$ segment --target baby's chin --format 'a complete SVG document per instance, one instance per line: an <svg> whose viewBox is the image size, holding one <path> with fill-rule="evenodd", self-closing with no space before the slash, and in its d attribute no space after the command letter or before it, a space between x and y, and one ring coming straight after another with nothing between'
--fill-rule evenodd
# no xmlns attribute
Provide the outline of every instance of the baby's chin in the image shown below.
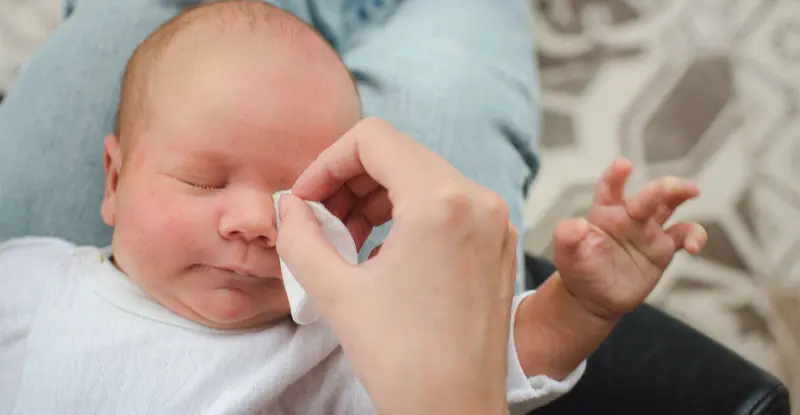
<svg viewBox="0 0 800 415"><path fill-rule="evenodd" d="M231 288L220 288L208 290L198 293L191 293L184 298L177 298L183 305L174 311L186 318L208 327L221 330L238 330L263 328L271 326L285 319L290 316L290 308L281 281L276 279L276 287L270 287L256 294Z"/></svg>

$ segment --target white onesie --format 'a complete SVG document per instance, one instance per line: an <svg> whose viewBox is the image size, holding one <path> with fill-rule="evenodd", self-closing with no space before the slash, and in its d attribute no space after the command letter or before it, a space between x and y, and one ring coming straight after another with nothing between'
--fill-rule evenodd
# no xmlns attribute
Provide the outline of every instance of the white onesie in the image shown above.
<svg viewBox="0 0 800 415"><path fill-rule="evenodd" d="M0 414L364 414L375 413L368 395L356 377L331 330L322 319L307 325L297 325L289 319L265 330L234 332L213 330L176 315L152 299L110 263L108 249L77 247L65 241L51 238L23 238L0 244ZM523 413L551 401L571 389L583 373L584 363L562 382L542 376L525 378L510 340L508 395L513 413Z"/></svg>

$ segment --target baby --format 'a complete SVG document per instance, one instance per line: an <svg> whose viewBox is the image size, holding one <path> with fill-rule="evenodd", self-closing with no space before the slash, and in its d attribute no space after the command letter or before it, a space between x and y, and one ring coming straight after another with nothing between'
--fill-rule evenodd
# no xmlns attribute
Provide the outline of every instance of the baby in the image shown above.
<svg viewBox="0 0 800 415"><path fill-rule="evenodd" d="M358 414L375 411L366 392L352 371L334 335L322 320L302 327L288 319L289 308L275 248L277 234L273 192L291 188L298 176L324 149L361 120L359 97L349 72L322 37L291 15L259 1L232 1L205 5L186 11L161 27L138 47L129 61L123 81L116 132L105 139L106 185L100 216L114 230L111 248L78 247L58 239L24 238L0 244L0 413L31 414L59 413ZM508 392L511 405L540 405L567 391L582 374L583 363L561 381L524 371L515 353L509 356Z"/></svg>

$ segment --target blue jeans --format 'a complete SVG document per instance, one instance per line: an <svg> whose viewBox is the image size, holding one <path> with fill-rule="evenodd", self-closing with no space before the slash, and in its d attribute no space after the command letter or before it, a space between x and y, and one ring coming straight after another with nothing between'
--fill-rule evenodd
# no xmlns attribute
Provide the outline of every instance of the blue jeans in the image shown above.
<svg viewBox="0 0 800 415"><path fill-rule="evenodd" d="M538 168L533 146L537 123L537 81L527 0L273 0L276 4L312 24L333 44L357 79L366 115L381 117L446 158L469 178L499 193L510 204L512 223L523 230L523 190ZM30 61L0 108L0 240L23 235L53 235L81 244L108 245L111 231L100 219L99 208L103 193L103 137L111 131L121 76L130 53L151 31L194 1L168 0L67 0L65 22ZM365 252L380 243L388 230L384 227L375 231L365 247ZM523 269L520 244L520 276Z"/></svg>

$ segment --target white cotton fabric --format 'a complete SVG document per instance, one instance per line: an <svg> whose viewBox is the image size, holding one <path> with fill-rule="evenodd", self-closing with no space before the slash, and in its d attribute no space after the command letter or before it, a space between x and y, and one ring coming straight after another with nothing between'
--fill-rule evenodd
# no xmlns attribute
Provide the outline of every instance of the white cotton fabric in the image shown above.
<svg viewBox="0 0 800 415"><path fill-rule="evenodd" d="M358 263L358 254L353 238L344 224L320 203L307 201L307 203L316 217L326 238L339 253L345 261L354 265ZM319 314L307 293L297 280L282 258L280 258L280 264L283 282L289 302L292 319L298 324L303 325L313 323L319 318ZM281 196L290 192L288 190L274 193L273 198L276 212L279 212L278 204ZM277 226L280 231L280 219L278 214Z"/></svg>
<svg viewBox="0 0 800 415"><path fill-rule="evenodd" d="M110 260L110 250L75 246L62 240L47 238L24 238L0 244L0 414L147 414L375 414L370 398L355 375L334 334L322 318L308 325L297 325L288 318L267 329L248 331L218 331L182 318L160 305L119 271ZM539 376L527 378L518 363L511 337L507 390L512 414L521 413L548 403L573 387L584 370L584 364L562 382Z"/></svg>

